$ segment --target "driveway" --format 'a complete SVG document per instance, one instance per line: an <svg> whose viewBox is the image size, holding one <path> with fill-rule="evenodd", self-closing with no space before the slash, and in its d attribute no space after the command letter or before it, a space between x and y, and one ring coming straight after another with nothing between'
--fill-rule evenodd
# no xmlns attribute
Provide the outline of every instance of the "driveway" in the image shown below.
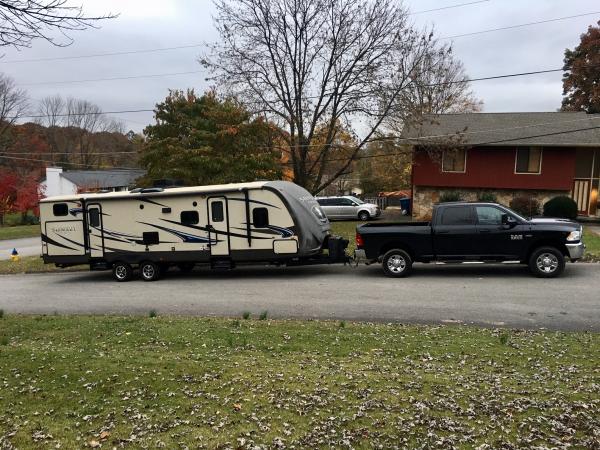
<svg viewBox="0 0 600 450"><path fill-rule="evenodd" d="M153 309L162 314L241 317L246 310L255 316L266 310L270 317L420 323L458 323L525 328L539 328L600 331L600 264L568 264L563 278L546 280L531 277L525 267L508 265L485 266L481 265L416 265L413 275L406 279L391 279L383 277L379 266L351 268L337 265L290 268L242 268L224 273L199 270L191 274L169 273L160 281L148 283L137 280L126 283L115 283L108 272L83 272L28 275L9 275L0 277L0 307L7 313L146 314Z"/></svg>
<svg viewBox="0 0 600 450"><path fill-rule="evenodd" d="M5 240L0 240L0 260L6 259L10 259L12 250L16 248L20 256L37 256L41 254L41 241L40 237L34 237L30 238L13 239Z"/></svg>

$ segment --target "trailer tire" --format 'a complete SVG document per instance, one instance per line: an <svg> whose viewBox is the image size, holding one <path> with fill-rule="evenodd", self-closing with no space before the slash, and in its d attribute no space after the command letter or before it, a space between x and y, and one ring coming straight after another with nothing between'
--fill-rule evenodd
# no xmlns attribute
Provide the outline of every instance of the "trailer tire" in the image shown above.
<svg viewBox="0 0 600 450"><path fill-rule="evenodd" d="M541 247L533 251L529 260L529 268L533 275L540 278L552 278L560 276L565 267L565 258L561 251L554 247Z"/></svg>
<svg viewBox="0 0 600 450"><path fill-rule="evenodd" d="M143 281L154 281L158 279L160 275L160 269L159 265L153 262L149 261L141 262L139 266L140 276Z"/></svg>
<svg viewBox="0 0 600 450"><path fill-rule="evenodd" d="M358 219L362 221L366 221L370 220L370 216L369 212L365 211L360 211L358 215Z"/></svg>
<svg viewBox="0 0 600 450"><path fill-rule="evenodd" d="M412 270L412 259L408 253L401 249L393 249L386 252L383 257L382 262L383 271L386 276L391 277L399 278L408 276Z"/></svg>
<svg viewBox="0 0 600 450"><path fill-rule="evenodd" d="M123 262L117 262L113 264L112 271L113 276L115 280L119 282L123 282L130 281L133 276L133 269L130 264Z"/></svg>

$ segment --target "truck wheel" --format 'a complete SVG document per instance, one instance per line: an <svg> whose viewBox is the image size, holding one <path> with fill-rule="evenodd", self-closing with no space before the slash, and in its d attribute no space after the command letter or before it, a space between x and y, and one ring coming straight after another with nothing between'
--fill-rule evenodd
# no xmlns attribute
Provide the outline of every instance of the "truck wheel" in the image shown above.
<svg viewBox="0 0 600 450"><path fill-rule="evenodd" d="M117 262L113 265L112 272L113 276L115 280L119 282L123 282L130 281L133 275L133 270L130 264L123 262Z"/></svg>
<svg viewBox="0 0 600 450"><path fill-rule="evenodd" d="M382 264L384 274L389 277L405 277L409 275L412 269L412 260L410 256L406 251L399 249L392 249L384 254Z"/></svg>
<svg viewBox="0 0 600 450"><path fill-rule="evenodd" d="M362 221L368 221L370 218L370 214L366 211L360 211L358 215L358 219Z"/></svg>
<svg viewBox="0 0 600 450"><path fill-rule="evenodd" d="M559 276L563 271L565 267L565 262L564 255L557 249L553 247L540 247L533 252L529 260L529 268L534 275L541 278L551 278Z"/></svg>
<svg viewBox="0 0 600 450"><path fill-rule="evenodd" d="M146 261L141 263L139 267L140 273L142 280L147 281L154 281L158 279L160 274L160 267L155 263L150 261Z"/></svg>

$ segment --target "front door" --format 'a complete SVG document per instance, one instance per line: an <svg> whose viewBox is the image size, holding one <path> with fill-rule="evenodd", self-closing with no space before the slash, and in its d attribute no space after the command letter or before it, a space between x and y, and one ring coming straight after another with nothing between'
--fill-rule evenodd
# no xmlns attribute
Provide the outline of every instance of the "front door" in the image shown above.
<svg viewBox="0 0 600 450"><path fill-rule="evenodd" d="M229 231L228 205L226 197L210 197L208 200L208 222L211 256L227 256L230 254Z"/></svg>
<svg viewBox="0 0 600 450"><path fill-rule="evenodd" d="M524 241L528 239L529 234L525 225L519 223L514 217L516 225L512 226L502 225L502 217L505 211L494 206L484 205L479 206L475 206L475 213L477 220L477 234L474 235L474 242L478 254L485 258L496 260L501 259L515 260L519 259L525 245Z"/></svg>
<svg viewBox="0 0 600 450"><path fill-rule="evenodd" d="M101 205L89 205L87 208L88 247L90 252L90 257L95 258L102 258L104 255L104 251L102 222Z"/></svg>
<svg viewBox="0 0 600 450"><path fill-rule="evenodd" d="M357 214L357 205L351 200L347 198L338 198L339 204L339 210L338 216L345 218L356 218Z"/></svg>

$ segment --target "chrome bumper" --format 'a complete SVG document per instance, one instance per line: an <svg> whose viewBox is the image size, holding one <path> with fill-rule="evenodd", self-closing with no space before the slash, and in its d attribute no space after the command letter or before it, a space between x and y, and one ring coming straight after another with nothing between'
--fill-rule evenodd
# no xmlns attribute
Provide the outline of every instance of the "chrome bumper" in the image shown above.
<svg viewBox="0 0 600 450"><path fill-rule="evenodd" d="M578 243L574 244L566 244L566 247L568 251L571 260L575 260L579 259L583 256L585 248L586 248L582 241Z"/></svg>

